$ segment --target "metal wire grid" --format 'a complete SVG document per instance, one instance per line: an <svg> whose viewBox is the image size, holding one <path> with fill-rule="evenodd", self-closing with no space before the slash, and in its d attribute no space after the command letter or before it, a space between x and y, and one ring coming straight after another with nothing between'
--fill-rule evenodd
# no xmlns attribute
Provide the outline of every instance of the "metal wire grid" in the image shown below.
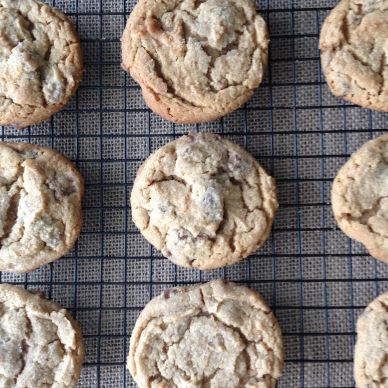
<svg viewBox="0 0 388 388"><path fill-rule="evenodd" d="M353 387L352 360L356 317L375 296L388 289L388 266L371 259L360 245L347 239L336 227L330 210L330 190L332 178L351 153L367 140L380 134L387 128L388 116L356 107L334 98L328 90L320 71L318 45L319 32L322 20L337 0L258 0L257 9L268 20L271 36L270 64L266 80L251 100L240 110L214 123L192 126L178 126L164 121L149 111L142 100L138 86L120 69L120 36L134 0L52 0L51 4L61 9L73 18L82 39L86 68L83 82L76 96L66 108L47 122L22 131L4 128L1 133L3 140L23 140L53 147L73 159L85 177L84 226L77 246L65 257L28 275L0 274L0 282L23 284L26 288L46 291L47 295L70 309L82 327L85 339L86 356L79 387L114 387L135 386L124 366L130 334L138 314L148 300L170 286L198 282L220 277L244 283L262 293L275 312L283 330L286 354L286 366L278 387ZM131 221L129 198L132 182L141 161L158 147L189 130L218 132L246 147L277 180L281 204L270 239L263 248L243 262L221 270L202 272L178 268L162 257L141 237Z"/></svg>

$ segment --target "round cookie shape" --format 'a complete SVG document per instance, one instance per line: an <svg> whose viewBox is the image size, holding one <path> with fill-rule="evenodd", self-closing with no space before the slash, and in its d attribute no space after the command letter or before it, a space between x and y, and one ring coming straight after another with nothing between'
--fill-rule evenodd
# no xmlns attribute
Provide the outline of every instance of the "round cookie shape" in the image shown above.
<svg viewBox="0 0 388 388"><path fill-rule="evenodd" d="M354 371L356 386L359 388L383 388L387 387L388 375L388 292L385 292L374 300L366 309L357 321L357 340L355 348L354 363Z"/></svg>
<svg viewBox="0 0 388 388"><path fill-rule="evenodd" d="M214 120L238 108L246 102L262 81L265 68L267 64L269 38L265 21L258 15L251 0L165 0L140 0L134 8L128 20L122 39L122 54L123 66L140 85L145 101L150 108L165 119L178 123L196 123Z"/></svg>
<svg viewBox="0 0 388 388"><path fill-rule="evenodd" d="M359 150L354 153L350 159L340 170L335 178L332 190L332 205L334 214L339 227L350 237L362 243L374 257L388 263L388 135L383 135L364 144Z"/></svg>
<svg viewBox="0 0 388 388"><path fill-rule="evenodd" d="M341 0L339 4L335 7L326 19L322 27L320 41L322 68L329 86L333 94L363 107L388 112L388 65L387 61L388 29L388 0Z"/></svg>
<svg viewBox="0 0 388 388"><path fill-rule="evenodd" d="M71 22L65 15L49 6L36 0L0 0L0 37L1 41L0 50L0 125L8 125L22 128L39 122L48 118L63 107L75 92L81 79L83 69L81 49L78 36Z"/></svg>
<svg viewBox="0 0 388 388"><path fill-rule="evenodd" d="M68 159L51 149L27 143L8 143L0 142L0 271L15 272L24 272L31 271L60 257L70 250L79 235L82 221L81 201L84 189L83 180L79 172Z"/></svg>
<svg viewBox="0 0 388 388"><path fill-rule="evenodd" d="M79 327L66 310L39 295L32 293L13 285L0 284L0 387L29 388L51 387L62 388L69 388L74 387L80 375L84 352L83 340Z"/></svg>
<svg viewBox="0 0 388 388"><path fill-rule="evenodd" d="M216 280L205 284L167 290L147 304L137 320L131 338L127 366L140 388L157 387L246 387L275 387L276 381L280 376L283 365L283 348L281 331L274 316L259 294L245 287L232 283L226 283L221 280Z"/></svg>
<svg viewBox="0 0 388 388"><path fill-rule="evenodd" d="M232 264L246 257L263 244L269 235L277 206L275 182L263 169L251 155L239 146L213 134L201 133L197 134L191 133L165 145L149 157L138 170L131 196L132 219L146 239L176 264L191 268L207 269L218 268Z"/></svg>

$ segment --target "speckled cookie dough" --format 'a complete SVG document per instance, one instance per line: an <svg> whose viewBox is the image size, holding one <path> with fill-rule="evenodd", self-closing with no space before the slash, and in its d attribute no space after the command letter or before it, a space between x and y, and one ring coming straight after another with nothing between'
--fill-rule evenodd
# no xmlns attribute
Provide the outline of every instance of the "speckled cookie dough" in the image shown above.
<svg viewBox="0 0 388 388"><path fill-rule="evenodd" d="M388 291L378 297L370 304L359 318L357 322L357 340L355 348L355 355L354 370L356 386L359 388L388 388Z"/></svg>
<svg viewBox="0 0 388 388"><path fill-rule="evenodd" d="M320 45L323 70L330 88L334 94L363 107L388 112L388 106L388 4L388 0L342 0L332 11L325 21L322 28Z"/></svg>
<svg viewBox="0 0 388 388"><path fill-rule="evenodd" d="M80 81L83 68L81 50L78 36L74 29L70 20L63 14L47 5L35 0L0 0L0 125L10 125L21 128L39 122L48 118L63 107L74 93Z"/></svg>
<svg viewBox="0 0 388 388"><path fill-rule="evenodd" d="M235 110L250 98L253 92L261 83L267 62L269 38L265 22L256 12L255 7L251 0L139 0L129 18L122 39L123 66L140 85L147 105L154 111L166 119L179 123L195 123L213 120Z"/></svg>
<svg viewBox="0 0 388 388"><path fill-rule="evenodd" d="M283 348L281 331L274 316L259 294L243 286L217 280L201 285L167 290L147 304L138 319L132 334L127 365L139 388L212 387L238 388L275 387L276 381L280 376L283 365Z"/></svg>
<svg viewBox="0 0 388 388"><path fill-rule="evenodd" d="M4 388L69 388L74 387L79 377L84 353L82 337L78 326L69 313L58 305L42 297L15 286L2 284L0 288L0 386Z"/></svg>
<svg viewBox="0 0 388 388"><path fill-rule="evenodd" d="M247 256L264 243L270 232L275 212L277 208L275 181L268 175L251 155L239 146L212 134L188 134L164 146L149 157L140 168L136 177L131 197L132 219L148 241L176 264L191 268L208 269L222 267L236 262Z"/></svg>
<svg viewBox="0 0 388 388"><path fill-rule="evenodd" d="M0 271L19 272L31 271L62 256L72 247L79 235L82 219L81 201L83 193L83 180L79 173L69 160L55 151L50 149L26 143L8 143L0 142Z"/></svg>
<svg viewBox="0 0 388 388"><path fill-rule="evenodd" d="M334 181L332 192L332 204L335 217L340 228L350 237L364 244L372 256L388 263L388 135L384 135L364 144L359 150L355 152L347 163L342 167Z"/></svg>

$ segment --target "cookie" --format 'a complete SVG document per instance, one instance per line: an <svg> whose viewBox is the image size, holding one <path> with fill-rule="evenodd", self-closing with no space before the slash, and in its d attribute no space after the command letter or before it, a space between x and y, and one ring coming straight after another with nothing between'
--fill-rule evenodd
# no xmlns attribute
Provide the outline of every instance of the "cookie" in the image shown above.
<svg viewBox="0 0 388 388"><path fill-rule="evenodd" d="M333 94L363 107L388 112L388 67L386 57L388 38L388 0L342 0L332 11L326 19L322 28L320 42L322 68L329 86Z"/></svg>
<svg viewBox="0 0 388 388"><path fill-rule="evenodd" d="M178 123L196 123L214 120L238 108L250 98L253 92L261 84L267 62L269 41L266 23L257 13L251 0L205 0L200 2L192 0L140 0L129 17L122 39L122 55L123 67L140 84L145 102L156 113L168 120Z"/></svg>
<svg viewBox="0 0 388 388"><path fill-rule="evenodd" d="M332 204L335 217L340 228L350 237L362 243L372 256L388 263L388 135L384 135L364 144L339 171L332 188Z"/></svg>
<svg viewBox="0 0 388 388"><path fill-rule="evenodd" d="M149 157L138 170L131 196L131 205L133 221L147 240L176 264L191 268L207 269L218 268L234 263L246 257L263 244L269 235L277 206L276 191L274 180L269 176L251 155L239 146L216 135L203 133L195 134L191 133L165 145Z"/></svg>
<svg viewBox="0 0 388 388"><path fill-rule="evenodd" d="M354 372L356 385L359 388L386 388L388 385L388 291L378 297L370 304L359 318L357 322L357 340L355 350Z"/></svg>
<svg viewBox="0 0 388 388"><path fill-rule="evenodd" d="M31 271L60 257L70 250L79 235L82 221L81 201L83 194L83 179L77 170L68 159L53 150L28 143L8 143L0 142L0 271L19 272Z"/></svg>
<svg viewBox="0 0 388 388"><path fill-rule="evenodd" d="M1 284L0 289L0 386L6 388L41 388L45 387L68 388L74 387L79 377L83 360L84 350L82 337L79 327L66 310L41 296L12 285Z"/></svg>
<svg viewBox="0 0 388 388"><path fill-rule="evenodd" d="M0 125L8 125L20 128L45 120L63 107L75 92L80 81L83 69L81 50L79 39L70 20L60 12L47 5L35 0L0 0L0 72L2 76L0 80Z"/></svg>
<svg viewBox="0 0 388 388"><path fill-rule="evenodd" d="M205 284L167 290L149 302L141 313L135 325L131 338L127 366L139 388L154 387L226 387L230 388L255 387L275 387L276 381L280 376L283 365L283 348L281 331L274 316L259 294L245 287L232 283L225 283L219 279Z"/></svg>

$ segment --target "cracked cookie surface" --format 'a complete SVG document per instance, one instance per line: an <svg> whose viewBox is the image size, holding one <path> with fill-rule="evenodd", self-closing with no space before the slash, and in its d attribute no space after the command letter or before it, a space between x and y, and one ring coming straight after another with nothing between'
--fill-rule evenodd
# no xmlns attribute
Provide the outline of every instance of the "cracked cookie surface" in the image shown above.
<svg viewBox="0 0 388 388"><path fill-rule="evenodd" d="M363 107L388 112L388 0L342 0L332 11L323 24L320 43L322 67L329 86L334 95L341 97Z"/></svg>
<svg viewBox="0 0 388 388"><path fill-rule="evenodd" d="M77 325L68 312L55 303L44 298L13 285L1 284L0 289L0 386L4 388L42 388L46 387L65 388L74 387L79 377L84 354L84 350L81 332Z"/></svg>
<svg viewBox="0 0 388 388"><path fill-rule="evenodd" d="M340 228L350 237L364 244L372 256L388 263L388 135L383 135L364 144L339 171L332 188L332 204L335 217Z"/></svg>
<svg viewBox="0 0 388 388"><path fill-rule="evenodd" d="M263 244L269 235L277 206L275 183L251 155L239 146L213 134L198 133L186 135L164 146L149 157L138 170L131 196L132 219L146 239L171 260L178 265L203 269L219 268L236 262L247 256Z"/></svg>
<svg viewBox="0 0 388 388"><path fill-rule="evenodd" d="M175 288L167 290L147 304L138 319L132 334L127 366L140 388L153 387L223 387L227 388L242 387L275 387L276 381L280 376L283 364L283 348L281 331L274 316L259 294L245 287L232 283L225 283L219 279L205 284L189 287Z"/></svg>
<svg viewBox="0 0 388 388"><path fill-rule="evenodd" d="M166 119L179 123L193 123L213 120L235 110L248 100L262 81L267 62L269 38L265 22L257 13L251 0L139 0L129 18L122 39L122 48L123 66L140 85L147 105L154 111Z"/></svg>
<svg viewBox="0 0 388 388"><path fill-rule="evenodd" d="M355 353L354 372L356 384L358 388L388 388L388 291L375 299L366 309L359 318L357 322L357 340L355 348Z"/></svg>
<svg viewBox="0 0 388 388"><path fill-rule="evenodd" d="M83 193L83 179L77 170L68 159L53 150L26 143L8 143L0 142L0 271L17 272L25 272L33 270L62 256L72 247L79 235L82 219L81 201Z"/></svg>
<svg viewBox="0 0 388 388"><path fill-rule="evenodd" d="M0 125L10 125L21 128L45 120L63 107L74 93L80 81L83 68L81 50L78 36L74 29L70 20L63 14L47 5L35 0L0 0Z"/></svg>

